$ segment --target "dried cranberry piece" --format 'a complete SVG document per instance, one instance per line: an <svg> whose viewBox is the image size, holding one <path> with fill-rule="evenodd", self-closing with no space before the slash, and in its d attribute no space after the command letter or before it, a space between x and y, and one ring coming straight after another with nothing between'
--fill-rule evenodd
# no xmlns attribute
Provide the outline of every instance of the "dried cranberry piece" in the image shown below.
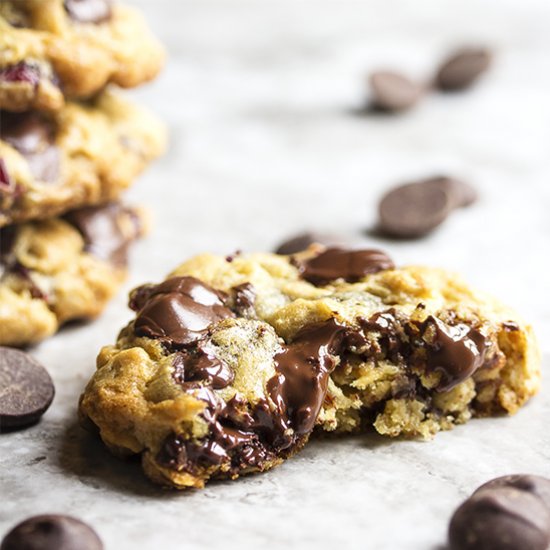
<svg viewBox="0 0 550 550"><path fill-rule="evenodd" d="M12 192L16 189L13 181L8 171L4 160L0 157L0 191L5 192Z"/></svg>
<svg viewBox="0 0 550 550"><path fill-rule="evenodd" d="M7 82L27 82L35 86L39 83L41 75L40 69L37 64L24 61L22 61L16 64L8 66L0 70L0 80L3 80Z"/></svg>

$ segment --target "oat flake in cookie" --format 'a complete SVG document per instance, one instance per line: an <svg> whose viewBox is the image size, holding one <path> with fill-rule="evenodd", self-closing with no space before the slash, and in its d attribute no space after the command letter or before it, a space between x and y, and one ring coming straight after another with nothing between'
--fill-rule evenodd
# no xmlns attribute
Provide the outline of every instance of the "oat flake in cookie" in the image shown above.
<svg viewBox="0 0 550 550"><path fill-rule="evenodd" d="M183 263L163 283L142 285L131 293L130 305L137 315L121 332L115 345L104 347L99 354L96 372L81 397L79 410L83 424L97 429L110 450L119 455L141 455L144 470L155 482L178 488L201 487L211 478L230 478L271 468L302 449L314 429L344 433L373 428L383 435L427 438L476 416L516 412L538 389L540 381L539 355L531 328L500 303L470 289L454 274L428 267L395 268L391 259L381 251L313 248L291 256L268 254L241 254L230 259L204 254Z"/></svg>
<svg viewBox="0 0 550 550"><path fill-rule="evenodd" d="M94 318L100 313L125 279L127 272L127 253L132 242L146 231L147 219L141 210L126 207L118 203L111 203L103 206L89 207L68 213L64 217L33 221L0 228L0 345L21 346L36 343L53 334L64 323L73 320Z"/></svg>

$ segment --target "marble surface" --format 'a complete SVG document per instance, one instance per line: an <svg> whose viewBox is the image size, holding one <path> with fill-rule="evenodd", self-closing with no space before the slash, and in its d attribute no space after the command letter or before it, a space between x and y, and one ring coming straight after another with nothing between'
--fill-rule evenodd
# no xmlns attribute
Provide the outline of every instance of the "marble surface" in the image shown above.
<svg viewBox="0 0 550 550"><path fill-rule="evenodd" d="M312 442L299 456L271 472L235 482L212 483L204 492L172 493L155 488L143 477L137 464L121 462L109 455L100 443L77 427L75 416L78 397L91 373L99 346L113 341L119 328L130 319L125 294L138 283L158 280L181 260L199 251L270 250L281 238L303 228L335 230L388 250L399 264L422 263L457 269L476 285L503 298L534 323L540 338L545 374L550 369L550 106L550 73L548 69L550 4L545 0L383 1L139 0L139 4L170 51L165 73L152 85L131 93L160 113L171 129L171 147L166 157L152 167L129 194L129 199L149 205L156 217L156 229L135 249L132 277L98 322L69 328L31 351L47 366L56 383L57 397L41 423L28 430L0 436L0 534L28 515L46 512L72 513L92 523L110 550L275 548L443 549L448 519L456 505L483 481L501 474L525 471L550 475L550 388L546 381L540 394L515 417L472 421L429 442L389 441L372 435ZM385 65L425 79L440 58L453 46L471 42L491 45L497 54L492 72L472 91L458 96L431 95L411 114L395 117L361 115L367 71ZM369 235L379 194L393 183L442 172L467 178L479 188L482 197L474 207L458 213L429 238L416 242L382 242Z"/></svg>

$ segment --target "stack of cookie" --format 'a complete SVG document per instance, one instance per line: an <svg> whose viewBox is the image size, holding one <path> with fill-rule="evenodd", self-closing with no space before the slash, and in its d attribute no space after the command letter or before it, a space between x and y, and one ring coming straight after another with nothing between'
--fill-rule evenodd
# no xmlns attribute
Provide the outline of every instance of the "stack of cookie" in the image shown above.
<svg viewBox="0 0 550 550"><path fill-rule="evenodd" d="M132 87L153 78L162 66L164 55L161 46L149 32L140 14L127 7L114 4L109 0L3 0L0 4L0 273L0 345L25 345L37 342L54 333L61 324L70 320L91 318L99 314L126 276L126 249L144 230L143 213L118 202L121 194L152 159L160 155L164 146L164 128L152 115L121 97L111 86Z"/></svg>

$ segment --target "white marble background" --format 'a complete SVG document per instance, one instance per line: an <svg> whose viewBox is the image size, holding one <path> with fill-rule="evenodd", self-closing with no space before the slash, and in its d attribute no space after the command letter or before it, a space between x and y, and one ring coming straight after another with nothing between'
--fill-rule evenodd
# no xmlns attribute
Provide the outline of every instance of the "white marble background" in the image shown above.
<svg viewBox="0 0 550 550"><path fill-rule="evenodd" d="M439 436L432 442L388 441L372 436L311 443L299 456L269 473L235 482L213 483L205 491L182 494L158 490L143 478L137 465L117 461L75 424L77 398L94 368L94 358L100 346L113 341L119 328L131 317L125 305L127 290L138 283L157 280L187 256L202 251L264 250L301 228L336 230L388 249L398 263L427 263L459 270L473 283L502 297L535 323L540 338L545 372L550 368L550 214L550 3L546 0L376 0L352 1L138 0L171 54L165 71L156 83L134 93L168 122L171 134L170 151L140 180L130 194L133 200L148 204L156 215L156 229L134 252L134 271L125 289L96 323L70 328L33 350L54 376L58 395L42 422L29 430L0 436L0 534L28 515L45 512L73 513L92 523L110 550L276 548L442 549L448 520L455 506L482 482L497 475L522 471L550 475L550 387L546 383L538 397L515 417L475 421ZM481 201L469 210L458 213L432 236L420 242L381 243L363 233L373 223L377 198L384 188L397 182L445 171L466 178L480 188ZM357 116L364 99L367 72L388 65L426 79L438 61L452 46L471 43L489 44L497 53L493 70L473 91L459 96L431 95L412 113L399 117Z"/></svg>

